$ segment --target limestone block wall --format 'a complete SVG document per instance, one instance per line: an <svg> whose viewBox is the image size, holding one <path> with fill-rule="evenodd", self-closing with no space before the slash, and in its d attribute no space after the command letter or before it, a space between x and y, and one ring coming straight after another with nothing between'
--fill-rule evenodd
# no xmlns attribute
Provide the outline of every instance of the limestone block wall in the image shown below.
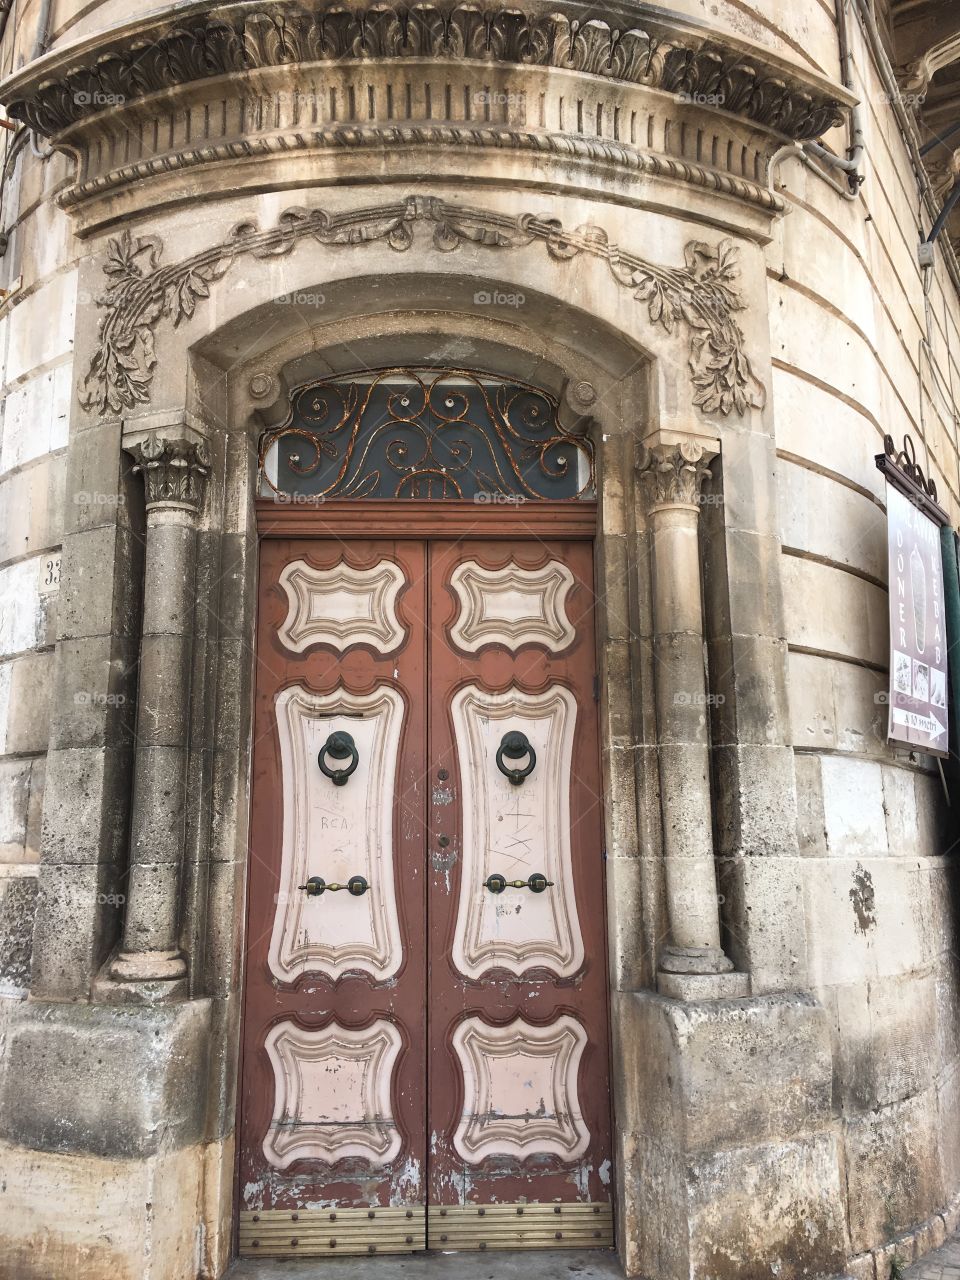
<svg viewBox="0 0 960 1280"><path fill-rule="evenodd" d="M69 221L52 200L69 169L63 155L39 156L26 135L2 132L0 158L4 173L0 225L6 244L0 263L0 287L10 292L0 304L0 1027L12 1001L24 998L29 981L53 676L53 654L59 594L59 555L64 519L63 498L77 292L74 243ZM16 57L12 31L2 45L4 73Z"/></svg>
<svg viewBox="0 0 960 1280"><path fill-rule="evenodd" d="M886 746L887 614L884 482L873 461L887 431L898 441L909 431L954 520L960 511L955 398L960 386L960 304L941 259L925 302L916 247L930 227L919 219L920 199L909 156L858 22L851 13L850 38L866 139L865 181L856 200L844 201L797 160L786 159L775 181L791 207L767 251L769 311L793 746L796 754L801 864L810 985L829 1012L834 1038L835 1105L841 1118L851 1254L862 1254L921 1223L948 1203L960 1187L957 1027L960 975L950 901L957 894L956 823L944 805L940 776L930 758Z"/></svg>

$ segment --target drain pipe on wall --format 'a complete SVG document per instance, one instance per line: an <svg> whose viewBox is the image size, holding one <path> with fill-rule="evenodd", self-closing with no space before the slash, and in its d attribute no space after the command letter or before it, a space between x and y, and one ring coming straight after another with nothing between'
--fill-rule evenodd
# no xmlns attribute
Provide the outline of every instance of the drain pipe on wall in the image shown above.
<svg viewBox="0 0 960 1280"><path fill-rule="evenodd" d="M30 61L36 61L46 52L50 41L50 31L52 0L43 0L38 20L34 45ZM31 129L30 134L31 149L34 156L39 159L45 160L54 154L54 149L50 147L43 149L39 146L36 132Z"/></svg>
<svg viewBox="0 0 960 1280"><path fill-rule="evenodd" d="M940 213L940 206L923 164L921 143L908 110L905 106L871 9L870 0L852 0L856 7L890 104L896 117L900 131L909 154L923 201L931 221L935 224ZM960 294L960 265L949 241L941 240L939 244L947 269L955 288Z"/></svg>
<svg viewBox="0 0 960 1280"><path fill-rule="evenodd" d="M843 191L845 198L855 198L864 177L859 171L865 152L865 144L860 107L856 103L851 109L851 137L848 158L839 157L815 141L808 141L803 144L804 151L829 167L841 170L846 176L849 191ZM852 62L848 36L846 10L847 0L835 0L835 8L840 56L841 83L850 91L854 90Z"/></svg>
<svg viewBox="0 0 960 1280"><path fill-rule="evenodd" d="M770 185L773 186L776 170L781 161L789 157L797 158L847 202L855 200L864 178L859 170L865 150L862 122L859 106L855 105L851 111L851 135L848 158L842 158L814 141L787 144L774 153L769 164ZM846 12L847 0L834 0L840 55L840 73L843 86L853 91L852 63L847 35ZM824 165L844 173L844 179L838 180L825 170Z"/></svg>
<svg viewBox="0 0 960 1280"><path fill-rule="evenodd" d="M38 19L34 46L31 56L31 62L39 59L47 49L49 42L52 0L42 0L40 12Z"/></svg>

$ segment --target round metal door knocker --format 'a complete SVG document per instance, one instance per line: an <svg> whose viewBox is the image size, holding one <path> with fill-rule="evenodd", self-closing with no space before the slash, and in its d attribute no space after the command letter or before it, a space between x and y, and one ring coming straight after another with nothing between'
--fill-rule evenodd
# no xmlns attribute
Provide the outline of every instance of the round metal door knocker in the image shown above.
<svg viewBox="0 0 960 1280"><path fill-rule="evenodd" d="M504 734L496 754L496 763L499 770L509 781L512 785L519 786L534 770L537 758L534 748L524 733L517 731L510 731ZM503 760L518 761L528 756L528 762L524 768L509 768Z"/></svg>
<svg viewBox="0 0 960 1280"><path fill-rule="evenodd" d="M335 786L343 786L359 764L359 755L352 735L345 731L335 731L330 734L318 756L318 762L321 772L333 782ZM344 768L331 768L325 762L326 755L335 761L349 760L351 762Z"/></svg>

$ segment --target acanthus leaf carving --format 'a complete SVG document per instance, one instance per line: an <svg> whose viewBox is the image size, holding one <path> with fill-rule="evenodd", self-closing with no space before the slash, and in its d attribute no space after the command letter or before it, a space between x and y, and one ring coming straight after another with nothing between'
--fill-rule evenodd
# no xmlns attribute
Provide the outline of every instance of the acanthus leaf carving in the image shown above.
<svg viewBox="0 0 960 1280"><path fill-rule="evenodd" d="M133 472L143 474L146 506L173 505L184 506L197 513L203 505L205 483L210 471L210 457L205 442L166 437L159 434L152 433L124 446L133 458Z"/></svg>
<svg viewBox="0 0 960 1280"><path fill-rule="evenodd" d="M654 505L678 504L695 507L699 506L702 486L709 473L709 466L712 459L698 442L682 442L672 446L658 446L652 449L642 451L638 469L652 478Z"/></svg>
<svg viewBox="0 0 960 1280"><path fill-rule="evenodd" d="M762 50L747 64L740 52L724 48L714 37L658 30L654 20L646 28L624 26L614 13L586 19L556 11L545 17L509 7L484 12L464 3L448 9L429 3L410 8L380 5L344 11L319 0L311 2L250 12L228 1L209 15L148 23L136 37L120 37L86 66L66 65L57 80L48 73L9 102L9 114L48 136L57 133L105 108L175 86L220 75L308 61L378 58L455 57L486 62L564 67L678 93L713 93L721 82L738 81L739 90L721 105L751 120L776 127L795 139L815 137L842 120L839 103L822 91L816 97L799 77L788 82L782 72L762 65Z"/></svg>
<svg viewBox="0 0 960 1280"><path fill-rule="evenodd" d="M104 270L111 282L99 302L105 313L100 324L97 348L78 392L85 409L116 412L148 401L155 364L154 331L162 318L171 318L174 326L193 316L199 303L209 296L210 288L241 257L270 258L287 255L305 238L330 247L385 241L396 252L410 248L416 223L432 223L434 248L452 253L465 242L492 249L512 249L539 241L553 259L564 261L583 254L603 260L617 282L632 289L637 300L646 303L649 320L672 335L681 325L687 329L694 404L706 413L744 413L749 403L762 403L764 388L754 375L744 348L744 335L733 315L745 307L734 283L738 275L736 246L725 240L715 246L699 241L687 244L683 268L656 264L611 242L603 228L584 226L566 232L559 220L532 213L514 217L487 209L456 205L437 198L410 196L401 201L337 214L300 208L284 211L275 226L263 231L254 221L239 223L226 241L169 266L160 264L162 245L156 237L133 237L128 230L110 241Z"/></svg>

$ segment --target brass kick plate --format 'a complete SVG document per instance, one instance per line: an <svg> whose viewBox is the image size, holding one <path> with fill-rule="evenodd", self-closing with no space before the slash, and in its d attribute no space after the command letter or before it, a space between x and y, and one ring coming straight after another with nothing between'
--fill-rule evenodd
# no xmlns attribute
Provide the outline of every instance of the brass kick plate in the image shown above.
<svg viewBox="0 0 960 1280"><path fill-rule="evenodd" d="M502 1204L479 1206L429 1206L427 1211L428 1243L431 1250L470 1250L540 1248L613 1248L612 1205L602 1203L530 1204Z"/></svg>
<svg viewBox="0 0 960 1280"><path fill-rule="evenodd" d="M409 1253L425 1250L425 1213L423 1205L395 1208L280 1211L242 1211L239 1216L239 1253L243 1256L279 1257Z"/></svg>

